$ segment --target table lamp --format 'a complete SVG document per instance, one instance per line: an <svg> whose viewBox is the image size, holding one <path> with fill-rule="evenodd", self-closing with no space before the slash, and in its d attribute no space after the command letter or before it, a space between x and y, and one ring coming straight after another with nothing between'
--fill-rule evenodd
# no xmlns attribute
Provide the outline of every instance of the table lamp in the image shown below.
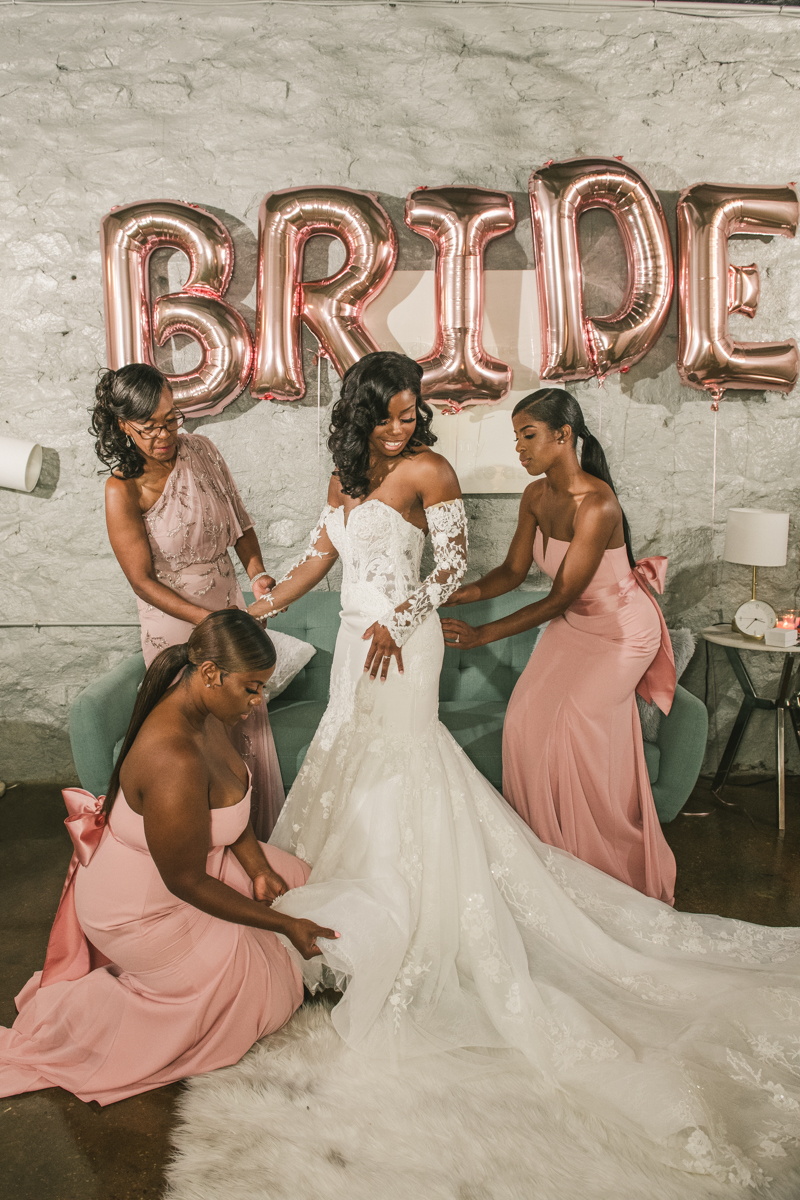
<svg viewBox="0 0 800 1200"><path fill-rule="evenodd" d="M787 558L789 514L758 509L738 508L728 510L723 560L752 567L752 599L739 607L732 623L734 630L756 638L763 638L766 629L774 627L776 620L775 612L765 602L756 600L757 568L786 566Z"/></svg>

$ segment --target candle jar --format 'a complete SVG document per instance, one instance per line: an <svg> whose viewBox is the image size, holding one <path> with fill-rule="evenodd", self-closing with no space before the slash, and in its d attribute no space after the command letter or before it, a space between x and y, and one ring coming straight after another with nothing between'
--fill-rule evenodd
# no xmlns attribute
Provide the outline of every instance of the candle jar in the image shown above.
<svg viewBox="0 0 800 1200"><path fill-rule="evenodd" d="M777 614L776 628L789 629L798 629L800 626L800 609L787 609L783 610L779 610Z"/></svg>

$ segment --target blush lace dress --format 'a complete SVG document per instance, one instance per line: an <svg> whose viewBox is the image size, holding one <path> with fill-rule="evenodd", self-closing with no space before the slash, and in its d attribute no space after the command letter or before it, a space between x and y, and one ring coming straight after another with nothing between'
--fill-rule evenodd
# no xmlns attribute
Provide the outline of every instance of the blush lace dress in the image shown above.
<svg viewBox="0 0 800 1200"><path fill-rule="evenodd" d="M330 703L270 840L312 865L308 884L275 902L281 910L335 927L343 936L323 944L323 957L298 963L309 989L335 984L344 993L331 1018L348 1045L388 1059L440 1053L441 1070L458 1081L466 1050L524 1055L535 1074L602 1119L646 1139L662 1161L734 1185L758 1185L794 1161L800 1124L800 930L767 928L716 917L680 914L565 852L542 843L471 763L437 717L438 687L444 645L436 608L457 588L466 567L466 523L461 500L426 510L437 565L429 578L418 582L424 535L384 502L369 499L345 518L343 508L326 508L296 575L331 542L344 563L341 624L334 657ZM368 644L361 636L375 620L386 623L403 649L404 675L391 665L387 683L371 682L363 669Z"/></svg>
<svg viewBox="0 0 800 1200"><path fill-rule="evenodd" d="M239 496L238 489L221 454L210 440L194 433L179 436L176 462L161 496L143 516L158 581L200 607L215 611L232 606L247 608L228 551L253 524ZM251 772L253 782L251 819L257 838L267 840L285 798L266 702L235 728L231 738ZM164 648L187 641L194 627L137 598L143 653L147 667Z"/></svg>

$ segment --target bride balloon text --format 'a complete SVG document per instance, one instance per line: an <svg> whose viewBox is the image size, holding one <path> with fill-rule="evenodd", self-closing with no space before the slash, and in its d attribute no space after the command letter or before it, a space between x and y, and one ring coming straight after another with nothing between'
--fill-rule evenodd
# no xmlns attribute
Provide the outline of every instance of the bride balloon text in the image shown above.
<svg viewBox="0 0 800 1200"><path fill-rule="evenodd" d="M390 218L374 194L341 187L304 187L269 193L260 207L255 340L241 314L224 299L233 268L233 242L220 219L190 203L167 200L145 201L114 209L102 219L101 232L108 365L115 369L134 361L154 363L155 348L181 332L198 343L202 359L195 369L171 377L177 405L192 416L219 412L249 384L256 398L292 401L305 395L300 336L304 322L340 375L363 355L379 348L364 322L364 311L385 287L397 263L397 239ZM546 164L531 175L529 186L541 329L541 379L565 381L626 371L652 348L665 324L673 288L672 252L662 204L641 173L618 159L595 157ZM800 360L796 341L743 343L731 339L727 318L732 311L755 316L759 294L758 266L732 266L728 259L728 239L737 233L794 236L799 218L795 188L698 184L682 192L678 205L679 321L678 371L683 384L707 390L716 404L726 388L791 390L797 382ZM435 247L435 319L430 352L419 360L424 369L423 392L429 400L455 411L466 405L497 403L512 388L512 368L487 353L483 345L484 253L489 241L515 228L512 196L473 186L414 189L406 200L405 223ZM627 262L628 285L617 311L600 317L586 314L578 224L582 213L599 206L609 210L617 223ZM150 297L149 256L164 245L180 249L190 260L189 278L180 292ZM339 239L345 248L345 263L334 275L311 282L301 278L306 240L319 233Z"/></svg>

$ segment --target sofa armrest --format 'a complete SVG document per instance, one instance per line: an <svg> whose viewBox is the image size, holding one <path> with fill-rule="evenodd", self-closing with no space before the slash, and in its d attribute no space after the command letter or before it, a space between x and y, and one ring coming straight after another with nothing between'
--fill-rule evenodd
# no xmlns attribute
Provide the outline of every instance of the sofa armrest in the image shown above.
<svg viewBox="0 0 800 1200"><path fill-rule="evenodd" d="M134 707L139 686L145 674L144 660L141 653L123 661L84 690L76 699L70 709L69 730L72 753L81 786L96 796L104 794L113 771L115 746L126 733Z"/></svg>
<svg viewBox="0 0 800 1200"><path fill-rule="evenodd" d="M688 799L699 775L705 753L708 729L708 713L703 702L678 684L670 713L661 717L657 742L660 752L659 774L657 782L653 786L653 794L659 818L662 824L672 821L678 814Z"/></svg>

